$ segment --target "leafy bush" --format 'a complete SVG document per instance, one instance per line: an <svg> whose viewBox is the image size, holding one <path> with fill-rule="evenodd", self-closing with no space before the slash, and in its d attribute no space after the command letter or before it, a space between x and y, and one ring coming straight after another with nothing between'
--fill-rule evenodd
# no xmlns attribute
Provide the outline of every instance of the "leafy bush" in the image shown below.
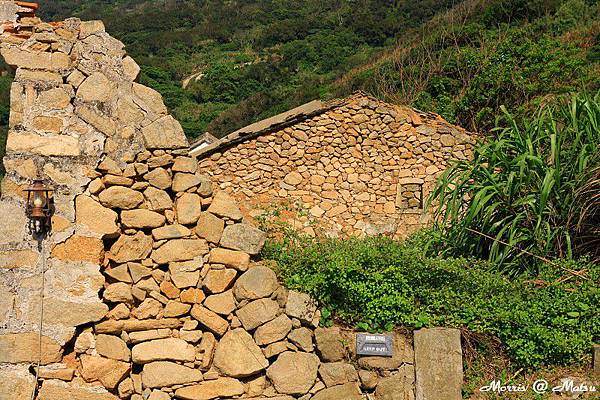
<svg viewBox="0 0 600 400"><path fill-rule="evenodd" d="M390 329L396 325L414 328L429 326L443 326L465 328L474 332L493 335L499 338L517 364L526 367L533 367L545 364L571 364L582 360L589 351L593 342L600 339L600 322L597 306L600 302L600 294L597 283L600 278L600 266L589 263L562 262L567 269L586 268L590 279L569 276L562 279L553 268L541 268L543 273L532 282L523 277L512 281L499 273L492 272L486 263L470 261L463 258L432 258L424 255L424 245L429 239L429 235L422 235L404 243L382 238L339 240L312 240L290 237L278 242L269 242L262 257L276 261L278 270L288 287L308 292L324 306L324 317L333 316L363 329Z"/></svg>
<svg viewBox="0 0 600 400"><path fill-rule="evenodd" d="M573 241L577 238L576 225L583 204L578 204L577 190L587 179L589 171L600 164L600 93L594 97L575 96L557 104L544 106L532 121L518 124L508 112L505 118L510 126L494 130L497 137L476 145L473 159L456 162L442 175L431 197L432 201L445 206L436 209L437 222L443 230L445 243L444 250L446 254L478 256L517 271L536 264L530 254L545 257L573 257Z"/></svg>

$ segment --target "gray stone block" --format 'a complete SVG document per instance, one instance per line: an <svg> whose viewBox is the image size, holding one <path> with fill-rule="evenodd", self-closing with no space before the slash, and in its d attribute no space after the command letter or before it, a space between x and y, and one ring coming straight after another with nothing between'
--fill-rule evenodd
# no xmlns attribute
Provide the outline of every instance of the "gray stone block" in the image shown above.
<svg viewBox="0 0 600 400"><path fill-rule="evenodd" d="M0 22L15 22L17 18L17 13L19 10L19 6L12 1L0 1Z"/></svg>
<svg viewBox="0 0 600 400"><path fill-rule="evenodd" d="M456 329L438 328L422 329L415 332L414 341L416 388L416 400L458 400L462 399L461 389L463 380L462 352L460 331Z"/></svg>

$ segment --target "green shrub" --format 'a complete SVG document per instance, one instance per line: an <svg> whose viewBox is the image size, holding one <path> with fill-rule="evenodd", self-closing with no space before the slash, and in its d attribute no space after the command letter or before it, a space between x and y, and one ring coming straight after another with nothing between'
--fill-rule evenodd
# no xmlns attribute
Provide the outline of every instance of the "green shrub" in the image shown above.
<svg viewBox="0 0 600 400"><path fill-rule="evenodd" d="M444 249L446 254L475 256L489 260L514 272L537 265L531 254L543 257L573 257L573 243L577 238L576 225L583 204L578 204L577 190L588 179L589 171L600 164L600 92L596 97L576 96L541 109L532 121L518 124L510 114L506 114L508 128L496 128L496 137L476 145L473 159L455 162L440 178L430 200L445 206L435 210L438 224L443 230L445 242Z"/></svg>
<svg viewBox="0 0 600 400"><path fill-rule="evenodd" d="M600 323L598 317L600 266L588 263L565 263L564 268L587 268L590 280L572 277L561 283L554 268L541 267L541 275L532 282L523 277L512 281L505 276L490 269L486 262L454 258L444 259L424 256L424 245L429 239L428 235L415 238L405 243L383 238L340 240L309 240L296 237L277 242L269 242L262 257L276 261L278 270L288 287L308 292L324 306L324 317L334 317L363 329L386 330L396 326L419 328L426 326L443 326L465 328L471 331L496 336L502 341L508 353L519 366L532 367L544 364L569 364L579 362L590 349L593 342L600 339Z"/></svg>

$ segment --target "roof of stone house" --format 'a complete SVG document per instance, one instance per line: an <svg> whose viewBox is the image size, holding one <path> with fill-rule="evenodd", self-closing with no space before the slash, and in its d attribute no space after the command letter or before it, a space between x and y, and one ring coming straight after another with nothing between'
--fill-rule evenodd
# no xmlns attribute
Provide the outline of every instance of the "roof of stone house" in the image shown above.
<svg viewBox="0 0 600 400"><path fill-rule="evenodd" d="M370 102L385 106L403 110L411 116L412 122L416 125L435 123L437 125L444 124L451 125L435 113L425 112L409 107L390 104L359 91L345 98L327 101L315 100L275 116L257 122L237 130L220 139L216 139L211 143L207 143L203 138L191 144L189 155L196 157L203 157L248 140L289 127L333 109L341 107L359 99L365 100L365 104Z"/></svg>
<svg viewBox="0 0 600 400"><path fill-rule="evenodd" d="M212 153L217 150L264 134L278 130L281 128L292 125L327 111L335 106L318 100L315 100L285 112L257 122L237 130L230 134L206 146L204 140L200 140L192 143L191 147L190 155L195 156L200 156L205 154Z"/></svg>

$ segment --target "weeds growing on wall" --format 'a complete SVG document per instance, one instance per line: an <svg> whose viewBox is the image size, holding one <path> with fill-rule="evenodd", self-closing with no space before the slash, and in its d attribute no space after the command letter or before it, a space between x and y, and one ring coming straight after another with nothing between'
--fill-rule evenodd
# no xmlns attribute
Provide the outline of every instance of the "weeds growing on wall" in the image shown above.
<svg viewBox="0 0 600 400"><path fill-rule="evenodd" d="M424 255L429 235L421 235L405 243L384 238L354 239L346 241L329 239L317 240L293 236L281 241L268 243L263 253L264 258L274 260L287 286L310 293L324 306L323 322L326 326L333 317L363 329L388 330L395 326L414 328L433 326L457 327L499 338L506 351L519 366L529 367L544 365L567 365L584 361L593 344L600 339L600 320L599 315L600 293L597 282L600 278L600 266L587 262L559 261L560 269L541 266L539 277L522 277L512 280L490 268L487 262L476 262L461 258L437 258ZM563 269L586 271L582 277L567 273Z"/></svg>
<svg viewBox="0 0 600 400"><path fill-rule="evenodd" d="M490 260L494 264L514 273L539 265L531 255L546 257L573 258L577 252L589 252L597 241L594 235L581 236L581 223L590 224L598 215L598 190L591 172L600 165L600 92L594 96L576 95L540 109L532 120L518 124L510 114L505 113L509 126L494 130L495 136L476 146L472 160L458 161L444 173L432 195L432 200L445 206L435 210L438 224L442 230L442 252L448 255L468 255ZM595 196L581 195L580 189L587 183Z"/></svg>

